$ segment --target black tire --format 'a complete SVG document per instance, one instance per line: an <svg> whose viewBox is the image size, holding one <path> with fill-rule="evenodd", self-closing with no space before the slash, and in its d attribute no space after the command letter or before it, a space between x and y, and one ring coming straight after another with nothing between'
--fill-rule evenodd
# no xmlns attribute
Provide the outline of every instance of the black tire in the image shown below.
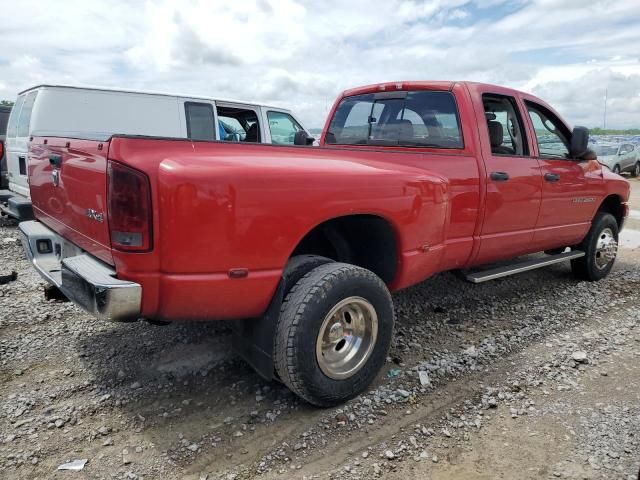
<svg viewBox="0 0 640 480"><path fill-rule="evenodd" d="M291 290L283 303L274 341L274 361L276 370L281 380L296 394L315 406L327 407L339 404L358 395L373 381L385 362L392 338L394 321L393 303L389 291L380 278L370 271L353 265L341 263L331 263L317 267L301 278ZM373 308L377 317L377 336L372 343L372 349L357 371L347 378L337 379L331 378L323 372L316 354L316 343L325 318L334 307L349 298L362 298Z"/></svg>
<svg viewBox="0 0 640 480"><path fill-rule="evenodd" d="M321 265L333 262L334 261L326 257L315 255L298 255L291 258L287 264L283 272L284 288L284 294L285 298L288 293L295 284L310 271Z"/></svg>
<svg viewBox="0 0 640 480"><path fill-rule="evenodd" d="M638 161L634 166L634 167L631 173L631 176L635 178L640 176L640 161Z"/></svg>
<svg viewBox="0 0 640 480"><path fill-rule="evenodd" d="M619 164L615 164L613 168L613 173L620 175L621 173L621 169Z"/></svg>
<svg viewBox="0 0 640 480"><path fill-rule="evenodd" d="M604 254L598 251L597 245L599 240L605 232L610 231L616 243L617 249L618 235L618 225L616 220L611 214L603 212L598 212L593 220L591 228L582 243L575 248L585 252L585 256L571 261L572 271L575 276L582 280L593 281L597 281L605 277L611 270L615 261L615 257L604 265L598 266L598 257Z"/></svg>

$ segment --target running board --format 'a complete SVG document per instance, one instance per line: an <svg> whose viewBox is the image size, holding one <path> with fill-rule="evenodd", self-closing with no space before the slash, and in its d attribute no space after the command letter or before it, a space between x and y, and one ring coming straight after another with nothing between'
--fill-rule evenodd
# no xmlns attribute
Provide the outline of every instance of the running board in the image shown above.
<svg viewBox="0 0 640 480"><path fill-rule="evenodd" d="M571 251L513 264L473 273L467 275L466 280L473 283L480 283L512 275L544 267L558 263L579 258L585 256L585 252L581 251Z"/></svg>

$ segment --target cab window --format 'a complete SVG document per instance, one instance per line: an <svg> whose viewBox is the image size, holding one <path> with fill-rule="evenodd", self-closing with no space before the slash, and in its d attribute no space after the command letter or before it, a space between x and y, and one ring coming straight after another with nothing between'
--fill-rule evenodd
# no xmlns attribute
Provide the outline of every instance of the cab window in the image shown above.
<svg viewBox="0 0 640 480"><path fill-rule="evenodd" d="M491 151L493 155L527 156L529 152L526 136L524 132L523 124L515 98L507 96L491 94L483 94L482 97Z"/></svg>
<svg viewBox="0 0 640 480"><path fill-rule="evenodd" d="M272 144L289 145L293 145L296 132L304 130L292 117L292 116L283 112L269 111L268 110L267 115L271 137Z"/></svg>
<svg viewBox="0 0 640 480"><path fill-rule="evenodd" d="M331 121L326 137L326 143L349 145L394 145L410 147L463 148L463 141L456 103L450 91L393 91L358 95L344 98L339 104Z"/></svg>
<svg viewBox="0 0 640 480"><path fill-rule="evenodd" d="M540 158L559 159L565 159L569 158L569 143L570 133L565 125L551 112L547 108L529 101L525 102L535 132Z"/></svg>

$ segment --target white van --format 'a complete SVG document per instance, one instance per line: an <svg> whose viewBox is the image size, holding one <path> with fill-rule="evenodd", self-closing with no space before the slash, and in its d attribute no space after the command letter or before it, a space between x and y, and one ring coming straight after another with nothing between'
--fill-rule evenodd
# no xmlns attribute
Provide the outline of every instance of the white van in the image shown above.
<svg viewBox="0 0 640 480"><path fill-rule="evenodd" d="M54 136L80 138L121 134L241 142L284 144L293 144L295 133L304 129L301 123L289 110L252 103L221 100L211 98L113 89L56 85L40 85L24 91L19 94L9 120L6 142L9 189L0 191L0 211L21 220L32 219L28 180L28 147L31 136Z"/></svg>

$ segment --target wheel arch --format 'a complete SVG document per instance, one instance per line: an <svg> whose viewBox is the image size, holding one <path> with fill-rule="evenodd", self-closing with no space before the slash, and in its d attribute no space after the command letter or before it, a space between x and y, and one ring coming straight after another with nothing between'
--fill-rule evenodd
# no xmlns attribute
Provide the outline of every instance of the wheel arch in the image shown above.
<svg viewBox="0 0 640 480"><path fill-rule="evenodd" d="M400 237L398 230L392 221L377 213L351 213L330 218L316 224L300 237L288 258L298 255L309 254L324 256L340 262L353 264L370 270L380 277L387 285L391 284L399 271L399 263L401 258Z"/></svg>
<svg viewBox="0 0 640 480"><path fill-rule="evenodd" d="M621 228L623 221L624 221L625 209L623 200L621 196L617 194L610 194L602 201L595 214L602 212L606 212L612 214L616 220L619 228Z"/></svg>

